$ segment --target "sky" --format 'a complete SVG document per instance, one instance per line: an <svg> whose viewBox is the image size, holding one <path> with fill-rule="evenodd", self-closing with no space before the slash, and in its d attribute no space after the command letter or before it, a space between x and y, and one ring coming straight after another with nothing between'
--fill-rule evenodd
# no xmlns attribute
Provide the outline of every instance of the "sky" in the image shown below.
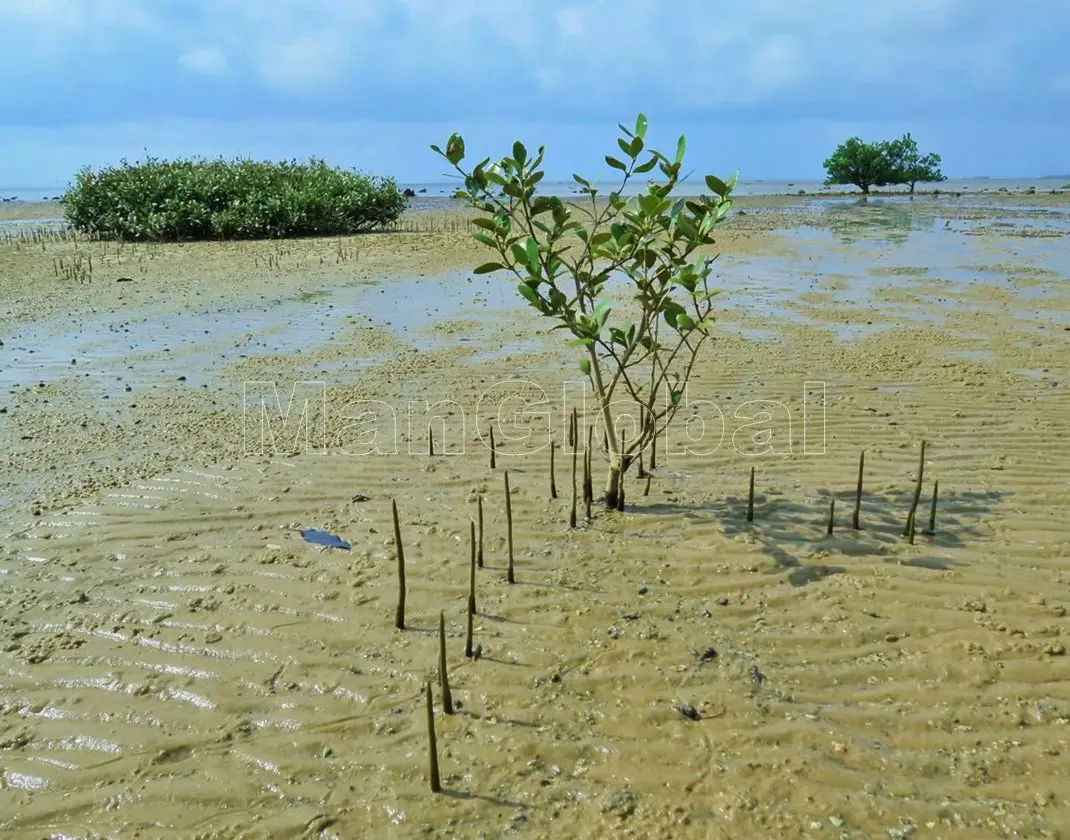
<svg viewBox="0 0 1070 840"><path fill-rule="evenodd" d="M886 140L910 130L924 151L939 152L948 176L1036 177L1070 172L1070 2L1066 0L549 0L0 0L0 186L65 186L79 168L155 156L250 156L261 159L324 158L333 163L410 182L441 181L446 167L427 147L459 130L473 157L504 156L514 140L547 147L547 178L608 175L603 156L616 148L617 122L632 125L638 111L648 115L652 143L671 152L680 133L688 135L688 167L744 179L821 178L823 160L848 136Z"/></svg>

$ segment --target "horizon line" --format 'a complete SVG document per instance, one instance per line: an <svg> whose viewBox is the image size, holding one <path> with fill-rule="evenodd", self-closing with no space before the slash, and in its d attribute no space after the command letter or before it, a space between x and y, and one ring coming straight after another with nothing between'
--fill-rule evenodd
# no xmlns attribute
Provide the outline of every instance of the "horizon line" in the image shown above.
<svg viewBox="0 0 1070 840"><path fill-rule="evenodd" d="M1070 173L1065 174L1025 175L999 175L947 176L946 181L1023 180L1070 180ZM786 176L782 177L739 178L737 183L759 183L818 182L824 184L824 178L805 176ZM46 191L65 190L67 186L56 184L34 185L23 184L17 185L0 184L0 191L22 190L39 192ZM393 178L399 186L449 186L454 181L410 179L403 179L392 176L384 176ZM572 184L575 180L569 178L547 178L544 184ZM592 180L591 184L603 184L616 183L615 179L604 181ZM702 178L682 179L679 183L701 182Z"/></svg>

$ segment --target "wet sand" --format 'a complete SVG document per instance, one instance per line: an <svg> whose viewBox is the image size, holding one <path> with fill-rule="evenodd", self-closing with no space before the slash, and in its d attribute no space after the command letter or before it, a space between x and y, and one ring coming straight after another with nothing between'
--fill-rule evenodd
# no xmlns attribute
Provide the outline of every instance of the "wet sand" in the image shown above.
<svg viewBox="0 0 1070 840"><path fill-rule="evenodd" d="M572 352L514 297L512 284L465 271L484 257L450 215L412 222L426 231L336 241L125 247L77 244L95 257L92 283L56 277L56 259L76 260L75 242L10 243L0 247L0 500L0 828L19 836L233 836L926 837L1059 836L1070 821L1068 618L1070 572L1068 398L1070 203L975 200L753 204L721 234L722 328L698 367L676 435L664 444L650 490L632 473L625 514L603 512L569 530L569 457L558 451L556 501L549 494L547 438L536 417L509 423L525 397L547 397L554 439L563 443L563 382L579 380ZM436 716L445 796L427 792L422 682L435 678L437 612L446 612L455 716ZM325 382L325 417L313 400L308 445L292 451L297 428L271 419L274 449L257 421L268 381L286 402L296 379ZM478 571L477 662L462 656L469 525L479 494L486 505L486 567ZM927 441L921 523L926 526L933 480L940 480L935 533L903 538L922 440ZM396 631L392 499L397 501L407 557L409 630ZM389 414L379 405L380 454L356 455L369 441L358 401L380 401L397 409L397 454L391 454ZM510 471L517 584L507 585L503 470ZM299 528L323 528L352 542L352 553L302 542ZM858 454L867 451L860 532L850 528ZM425 404L442 400L437 452L427 456ZM691 411L724 434L689 443L683 423ZM772 422L751 429L757 400L774 401ZM756 467L755 522L745 520L749 468ZM493 422L499 448L496 471L480 438ZM836 497L836 529L825 535L831 498Z"/></svg>

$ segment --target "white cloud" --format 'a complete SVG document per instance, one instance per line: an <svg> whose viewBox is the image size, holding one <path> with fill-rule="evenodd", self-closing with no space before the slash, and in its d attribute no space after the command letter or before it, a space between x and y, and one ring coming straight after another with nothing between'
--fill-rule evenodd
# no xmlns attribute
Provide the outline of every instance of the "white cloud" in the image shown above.
<svg viewBox="0 0 1070 840"><path fill-rule="evenodd" d="M583 35L585 30L585 21L583 11L575 7L570 6L558 10L555 14L555 19L560 33L567 38L574 38Z"/></svg>
<svg viewBox="0 0 1070 840"><path fill-rule="evenodd" d="M78 4L71 0L5 0L0 6L0 19L15 22L21 21L43 26L69 26L77 24L80 16Z"/></svg>
<svg viewBox="0 0 1070 840"><path fill-rule="evenodd" d="M222 75L228 73L230 69L228 60L224 52L217 47L206 47L189 50L181 54L178 60L180 66L187 71L207 75Z"/></svg>
<svg viewBox="0 0 1070 840"><path fill-rule="evenodd" d="M257 65L262 78L270 85L284 91L291 92L311 91L328 86L341 78L348 59L347 43L338 35L326 33L317 35L304 35L291 40L266 46L261 49Z"/></svg>
<svg viewBox="0 0 1070 840"><path fill-rule="evenodd" d="M251 80L294 95L386 80L400 91L411 86L427 101L480 103L478 92L509 85L518 103L531 94L533 107L550 105L576 113L617 108L619 103L642 100L644 107L795 106L841 101L851 108L869 110L893 99L921 102L938 99L956 83L962 103L982 89L1005 96L1023 81L1036 28L1014 25L1014 10L995 0L797 0L373 0L184 0L182 13L164 19L166 4L153 0L0 0L0 66L24 67L26 54L46 64L36 43L43 41L61 55L87 44L110 61L121 61L132 29L151 34L165 55L176 55L182 70L203 75L251 71ZM1070 22L1066 0L1049 0L1048 30ZM869 99L857 97L860 88L874 95Z"/></svg>
<svg viewBox="0 0 1070 840"><path fill-rule="evenodd" d="M149 30L157 27L157 21L142 0L0 0L0 44L4 44L6 31L12 33L20 42L46 43L64 39L77 38L102 43L117 32L136 30Z"/></svg>

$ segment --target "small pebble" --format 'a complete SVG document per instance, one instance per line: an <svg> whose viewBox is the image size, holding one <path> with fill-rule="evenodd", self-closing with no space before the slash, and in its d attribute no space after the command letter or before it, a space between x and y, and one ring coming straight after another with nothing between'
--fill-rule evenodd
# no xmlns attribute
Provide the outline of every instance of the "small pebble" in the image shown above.
<svg viewBox="0 0 1070 840"><path fill-rule="evenodd" d="M684 717L694 721L698 721L701 720L701 715L693 706L686 704L674 704L671 708Z"/></svg>

